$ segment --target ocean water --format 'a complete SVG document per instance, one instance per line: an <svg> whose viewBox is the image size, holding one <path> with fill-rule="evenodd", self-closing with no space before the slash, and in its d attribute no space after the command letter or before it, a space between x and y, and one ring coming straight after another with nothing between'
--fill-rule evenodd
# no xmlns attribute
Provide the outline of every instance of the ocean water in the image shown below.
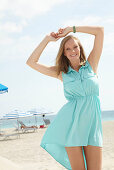
<svg viewBox="0 0 114 170"><path fill-rule="evenodd" d="M101 113L102 121L109 121L114 120L114 110L108 110L110 111L106 110L108 111L102 111Z"/></svg>
<svg viewBox="0 0 114 170"><path fill-rule="evenodd" d="M37 126L45 124L41 115L36 115L38 116L32 116L23 118L19 118L18 120L22 121L26 126L30 126L35 125ZM17 119L13 119L4 120L0 119L0 131L1 129L12 128L17 128L18 126ZM102 121L107 121L114 120L114 110L110 110L112 111L102 111L101 114ZM50 122L52 122L56 116L57 114L57 113L55 114L47 114L46 113L45 118L50 119Z"/></svg>

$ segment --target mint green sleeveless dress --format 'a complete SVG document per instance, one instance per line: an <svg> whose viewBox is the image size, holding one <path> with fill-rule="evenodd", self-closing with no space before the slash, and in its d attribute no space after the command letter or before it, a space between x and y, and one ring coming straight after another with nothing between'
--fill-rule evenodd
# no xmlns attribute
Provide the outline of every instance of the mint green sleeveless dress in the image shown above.
<svg viewBox="0 0 114 170"><path fill-rule="evenodd" d="M96 146L102 147L103 145L103 135L102 130L101 113L101 109L99 95L99 84L97 75L94 72L90 64L87 60L85 65L81 66L78 72L71 67L69 65L68 72L66 73L62 72L63 84L64 90L64 94L67 100L67 104L66 102L59 111L54 119L51 123L46 130L41 142L40 146L48 152L53 158L67 169L72 170L68 156L65 147L69 147L82 146L82 150L86 169L87 169L87 166L86 159L83 146L91 145Z"/></svg>

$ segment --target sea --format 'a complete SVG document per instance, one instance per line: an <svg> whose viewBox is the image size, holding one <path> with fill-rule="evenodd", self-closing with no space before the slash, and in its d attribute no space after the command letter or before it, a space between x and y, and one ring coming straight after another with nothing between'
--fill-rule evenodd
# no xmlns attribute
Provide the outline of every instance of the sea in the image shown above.
<svg viewBox="0 0 114 170"><path fill-rule="evenodd" d="M18 120L22 121L26 126L30 126L34 125L36 126L45 125L45 123L44 123L42 115L33 115L35 116L31 116L20 118ZM1 129L14 128L18 128L18 123L17 119L6 119L7 120L0 119L0 131ZM108 110L106 111L101 111L101 115L102 121L110 121L114 120L114 110ZM54 120L57 115L57 113L53 114L55 113L51 114L47 114L45 115L45 119L49 119L50 121L50 123Z"/></svg>

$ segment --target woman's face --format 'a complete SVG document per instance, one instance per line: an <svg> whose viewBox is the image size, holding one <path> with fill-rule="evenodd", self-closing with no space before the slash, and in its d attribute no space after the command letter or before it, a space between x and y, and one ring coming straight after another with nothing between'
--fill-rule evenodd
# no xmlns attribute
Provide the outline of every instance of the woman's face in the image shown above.
<svg viewBox="0 0 114 170"><path fill-rule="evenodd" d="M71 38L72 39L70 39L65 43L64 48L64 55L71 61L75 60L76 61L80 63L80 48L77 41L76 40Z"/></svg>

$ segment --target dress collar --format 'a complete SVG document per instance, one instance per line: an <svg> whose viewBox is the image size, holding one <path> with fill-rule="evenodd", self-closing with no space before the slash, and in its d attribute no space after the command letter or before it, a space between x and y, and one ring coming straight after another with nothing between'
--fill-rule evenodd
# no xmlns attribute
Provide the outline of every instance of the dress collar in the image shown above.
<svg viewBox="0 0 114 170"><path fill-rule="evenodd" d="M68 68L68 72L67 73L71 72L72 71L79 73L79 72L75 70L69 65ZM87 59L85 65L82 65L79 69L80 72L80 69L84 68L88 66L88 61Z"/></svg>

